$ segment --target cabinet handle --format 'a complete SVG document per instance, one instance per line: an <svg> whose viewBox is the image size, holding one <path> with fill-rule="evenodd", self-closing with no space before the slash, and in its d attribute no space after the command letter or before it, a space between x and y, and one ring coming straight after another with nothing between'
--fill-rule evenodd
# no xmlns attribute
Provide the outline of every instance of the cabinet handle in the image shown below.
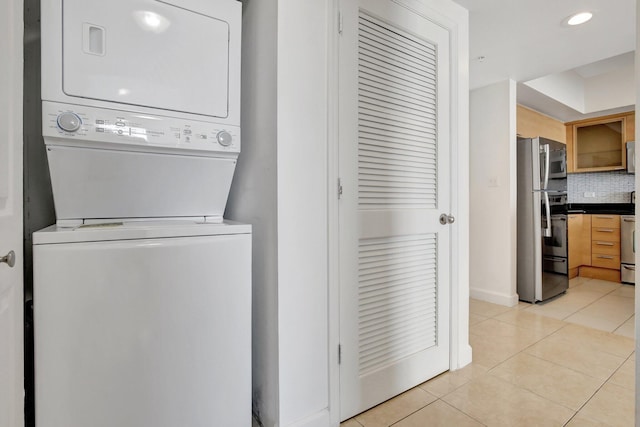
<svg viewBox="0 0 640 427"><path fill-rule="evenodd" d="M595 242L597 245L608 246L614 246L614 243L608 242L602 242L599 241Z"/></svg>
<svg viewBox="0 0 640 427"><path fill-rule="evenodd" d="M612 219L615 217L611 216L596 216L596 218L603 219Z"/></svg>
<svg viewBox="0 0 640 427"><path fill-rule="evenodd" d="M614 259L614 257L613 256L601 255L597 255L597 258L606 259Z"/></svg>
<svg viewBox="0 0 640 427"><path fill-rule="evenodd" d="M600 228L596 229L596 231L601 232L613 233L616 230L612 229L605 229Z"/></svg>

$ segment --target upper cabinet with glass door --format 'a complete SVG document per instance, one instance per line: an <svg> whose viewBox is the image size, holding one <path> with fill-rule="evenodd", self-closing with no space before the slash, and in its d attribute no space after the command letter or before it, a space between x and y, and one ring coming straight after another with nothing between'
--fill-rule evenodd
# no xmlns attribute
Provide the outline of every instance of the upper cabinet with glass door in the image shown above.
<svg viewBox="0 0 640 427"><path fill-rule="evenodd" d="M577 172L609 171L626 169L626 151L625 146L626 142L635 140L635 114L632 112L567 123L567 138L568 172Z"/></svg>

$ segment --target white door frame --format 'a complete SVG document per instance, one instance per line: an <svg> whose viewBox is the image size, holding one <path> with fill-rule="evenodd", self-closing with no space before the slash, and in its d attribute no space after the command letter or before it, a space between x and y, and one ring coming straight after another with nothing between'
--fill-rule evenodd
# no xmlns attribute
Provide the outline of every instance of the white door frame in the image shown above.
<svg viewBox="0 0 640 427"><path fill-rule="evenodd" d="M450 33L451 61L451 153L451 214L457 218L451 229L451 247L450 344L451 348L450 361L451 370L460 369L471 362L472 353L468 337L469 299L469 122L468 11L449 0L390 0L409 9L444 28ZM340 0L332 0L327 4L330 9L328 52L329 97L328 126L328 225L329 329L329 396L331 423L335 426L339 425L340 410L338 348L340 336L340 317L339 222L338 183L339 157L338 64L338 50L340 22Z"/></svg>
<svg viewBox="0 0 640 427"><path fill-rule="evenodd" d="M3 62L0 66L0 75L3 79L0 84L0 256L7 255L12 249L15 254L15 263L12 269L5 263L0 264L0 318L2 322L0 328L0 427L20 427L24 425L24 398L23 309L24 305L23 288L23 193L22 161L23 135L23 1L17 0L3 0L0 4L0 54Z"/></svg>

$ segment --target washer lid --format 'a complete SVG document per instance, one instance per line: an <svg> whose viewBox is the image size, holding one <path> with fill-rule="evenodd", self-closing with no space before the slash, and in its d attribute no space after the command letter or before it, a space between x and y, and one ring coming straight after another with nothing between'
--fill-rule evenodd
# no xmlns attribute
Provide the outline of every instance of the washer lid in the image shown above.
<svg viewBox="0 0 640 427"><path fill-rule="evenodd" d="M85 225L69 228L54 225L33 233L33 245L48 244L71 243L98 241L112 241L117 240L185 237L250 234L252 229L251 225L226 220L217 224L204 223L193 220L155 220L151 221L109 222L99 224Z"/></svg>

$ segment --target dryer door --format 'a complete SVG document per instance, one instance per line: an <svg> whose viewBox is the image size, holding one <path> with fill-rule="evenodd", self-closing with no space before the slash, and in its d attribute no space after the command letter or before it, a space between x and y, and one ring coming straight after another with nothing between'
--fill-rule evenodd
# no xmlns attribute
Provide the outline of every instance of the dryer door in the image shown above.
<svg viewBox="0 0 640 427"><path fill-rule="evenodd" d="M230 32L237 30L229 25L229 21L236 11L222 1L213 14L200 10L195 11L154 0L113 0L107 1L63 0L63 92L70 96L224 118L228 116L229 94Z"/></svg>

